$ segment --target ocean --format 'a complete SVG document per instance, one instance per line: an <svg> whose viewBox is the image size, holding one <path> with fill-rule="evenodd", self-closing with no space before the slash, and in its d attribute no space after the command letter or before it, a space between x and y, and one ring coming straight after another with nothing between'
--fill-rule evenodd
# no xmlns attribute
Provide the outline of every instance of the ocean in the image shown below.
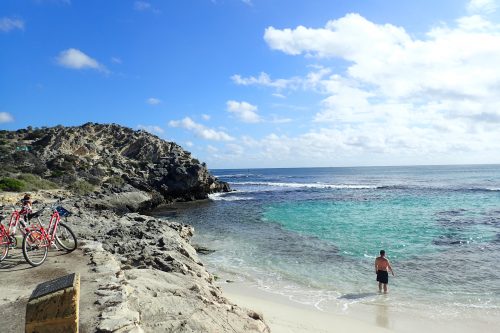
<svg viewBox="0 0 500 333"><path fill-rule="evenodd" d="M216 251L202 257L211 270L231 280L245 281L267 291L287 296L291 300L326 311L345 313L357 306L384 303L391 311L423 314L425 318L491 320L500 316L500 165L465 165L455 166L369 167L218 170L211 170L219 179L229 182L234 192L211 195L208 201L180 204L169 210L156 213L175 221L193 225L196 231L193 242ZM380 298L375 280L374 260L381 249L385 250L397 276L389 279L389 295Z"/></svg>

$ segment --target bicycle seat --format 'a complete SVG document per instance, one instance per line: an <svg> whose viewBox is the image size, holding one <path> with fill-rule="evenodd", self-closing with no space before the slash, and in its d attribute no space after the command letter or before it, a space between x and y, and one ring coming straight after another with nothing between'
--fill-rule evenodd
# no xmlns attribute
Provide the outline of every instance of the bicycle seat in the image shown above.
<svg viewBox="0 0 500 333"><path fill-rule="evenodd" d="M32 213L28 213L27 216L28 220L29 219L35 218L41 215L42 211L43 210L39 210L37 211Z"/></svg>

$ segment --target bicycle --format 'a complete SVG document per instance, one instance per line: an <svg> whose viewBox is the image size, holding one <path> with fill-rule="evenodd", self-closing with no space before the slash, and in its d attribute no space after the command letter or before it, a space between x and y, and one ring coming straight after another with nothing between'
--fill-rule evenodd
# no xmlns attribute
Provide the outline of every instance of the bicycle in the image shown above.
<svg viewBox="0 0 500 333"><path fill-rule="evenodd" d="M45 229L41 223L24 235L22 245L23 256L29 264L35 267L41 265L45 260L47 256L49 247L54 246L58 249L60 247L68 253L74 251L77 247L77 240L75 235L73 232L65 223L61 222L61 217L66 217L72 214L58 204L62 201L58 200L55 204L51 205L52 214L47 229Z"/></svg>
<svg viewBox="0 0 500 333"><path fill-rule="evenodd" d="M23 236L30 231L30 226L26 223L30 219L38 216L38 212L32 213L24 207L19 210L13 205L13 209L7 229L0 223L0 261L4 260L8 254L10 248L17 248L17 239L15 236L18 225ZM4 217L0 217L0 221L5 218ZM25 219L20 219L22 215Z"/></svg>
<svg viewBox="0 0 500 333"><path fill-rule="evenodd" d="M7 256L8 255L11 244L11 243L8 231L5 228L1 222L3 218L4 217L0 216L0 262L4 260Z"/></svg>

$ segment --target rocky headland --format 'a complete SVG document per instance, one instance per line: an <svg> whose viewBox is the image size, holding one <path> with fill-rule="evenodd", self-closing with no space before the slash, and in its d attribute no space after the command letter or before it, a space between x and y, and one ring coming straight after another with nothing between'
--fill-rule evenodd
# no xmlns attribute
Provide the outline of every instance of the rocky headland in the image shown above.
<svg viewBox="0 0 500 333"><path fill-rule="evenodd" d="M205 163L193 158L191 154L175 143L163 140L143 130L135 131L129 128L114 124L102 124L88 123L81 126L72 127L30 128L13 131L0 131L0 176L15 176L21 174L35 175L78 193L99 191L102 199L111 194L116 202L103 201L103 208L109 208L109 204L115 204L117 209L124 211L145 210L168 202L206 199L209 193L226 191L230 190L228 184L220 181L210 174Z"/></svg>
<svg viewBox="0 0 500 333"><path fill-rule="evenodd" d="M69 254L54 254L54 249L42 266L28 270L19 249L13 249L9 258L0 264L0 271L2 275L0 311L6 315L0 324L14 331L22 331L21 316L10 312L21 312L34 286L57 273L77 271L82 274L81 332L270 332L260 313L237 306L224 297L212 274L207 271L190 241L194 231L191 226L136 213L161 204L182 200L205 199L210 192L229 190L228 184L219 181L209 173L206 167L175 143L166 142L144 131L135 131L116 125L85 124L79 127L59 127L35 130L31 129L1 133L3 153L0 157L1 176L13 178L23 173L37 175L67 189L32 191L33 199L40 200L35 208L52 202L62 195L68 199L62 205L73 213L67 222L77 235L80 249ZM3 217L9 213L9 205L19 199L21 193L0 192L0 206L4 205ZM83 181L92 185L89 193L77 194L71 186Z"/></svg>

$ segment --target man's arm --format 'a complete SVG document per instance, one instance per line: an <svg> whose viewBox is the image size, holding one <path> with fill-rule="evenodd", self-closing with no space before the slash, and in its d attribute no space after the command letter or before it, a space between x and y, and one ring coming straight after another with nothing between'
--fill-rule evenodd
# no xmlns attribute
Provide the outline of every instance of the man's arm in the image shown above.
<svg viewBox="0 0 500 333"><path fill-rule="evenodd" d="M390 265L389 261L387 261L388 265L388 268L393 276L395 276L391 265Z"/></svg>
<svg viewBox="0 0 500 333"><path fill-rule="evenodd" d="M377 259L375 259L375 273L377 273L378 269Z"/></svg>

